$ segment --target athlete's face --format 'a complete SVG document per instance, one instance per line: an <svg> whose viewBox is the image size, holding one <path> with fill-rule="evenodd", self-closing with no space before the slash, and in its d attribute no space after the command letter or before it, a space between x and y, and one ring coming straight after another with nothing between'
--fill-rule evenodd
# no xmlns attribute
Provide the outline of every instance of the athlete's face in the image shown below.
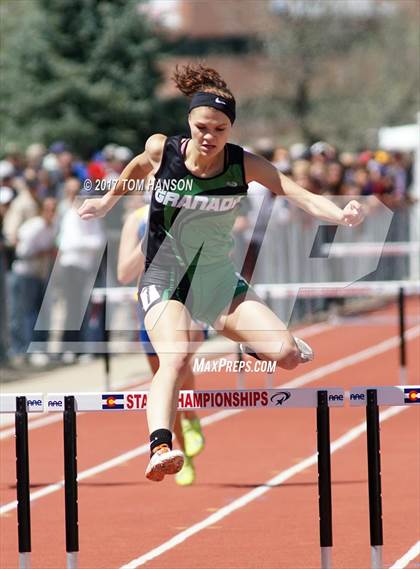
<svg viewBox="0 0 420 569"><path fill-rule="evenodd" d="M197 107L190 112L189 119L189 123L191 131L192 139L198 151L202 154L208 156L213 156L222 151L229 138L231 127L231 123L228 117L222 112L210 107Z"/></svg>

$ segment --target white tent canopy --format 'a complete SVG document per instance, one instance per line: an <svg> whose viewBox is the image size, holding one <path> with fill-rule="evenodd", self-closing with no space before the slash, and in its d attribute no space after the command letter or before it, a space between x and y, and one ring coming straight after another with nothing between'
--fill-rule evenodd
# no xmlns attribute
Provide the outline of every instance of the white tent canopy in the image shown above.
<svg viewBox="0 0 420 569"><path fill-rule="evenodd" d="M379 129L378 136L378 147L383 150L407 152L414 151L418 149L420 142L420 138L419 125L415 124L393 127L384 127Z"/></svg>

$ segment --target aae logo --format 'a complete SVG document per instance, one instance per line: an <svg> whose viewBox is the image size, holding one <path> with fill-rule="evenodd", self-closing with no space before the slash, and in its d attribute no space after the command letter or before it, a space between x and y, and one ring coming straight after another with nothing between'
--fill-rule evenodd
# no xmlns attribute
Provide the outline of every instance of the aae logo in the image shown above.
<svg viewBox="0 0 420 569"><path fill-rule="evenodd" d="M27 402L28 407L42 407L43 402L42 401L41 399L28 399Z"/></svg>
<svg viewBox="0 0 420 569"><path fill-rule="evenodd" d="M344 398L343 394L329 394L328 399L330 401L337 401L341 402L345 399Z"/></svg>
<svg viewBox="0 0 420 569"><path fill-rule="evenodd" d="M350 401L364 401L365 399L365 394L363 393L351 393L350 396Z"/></svg>
<svg viewBox="0 0 420 569"><path fill-rule="evenodd" d="M58 408L62 408L63 404L64 403L60 400L49 400L48 403L48 407Z"/></svg>

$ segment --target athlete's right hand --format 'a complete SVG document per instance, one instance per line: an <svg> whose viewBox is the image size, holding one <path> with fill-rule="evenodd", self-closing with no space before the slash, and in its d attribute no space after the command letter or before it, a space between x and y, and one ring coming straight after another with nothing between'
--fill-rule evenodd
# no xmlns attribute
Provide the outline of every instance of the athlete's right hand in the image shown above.
<svg viewBox="0 0 420 569"><path fill-rule="evenodd" d="M82 220L87 220L97 218L104 217L108 211L108 207L101 198L91 198L85 200L82 205L78 210L78 213Z"/></svg>

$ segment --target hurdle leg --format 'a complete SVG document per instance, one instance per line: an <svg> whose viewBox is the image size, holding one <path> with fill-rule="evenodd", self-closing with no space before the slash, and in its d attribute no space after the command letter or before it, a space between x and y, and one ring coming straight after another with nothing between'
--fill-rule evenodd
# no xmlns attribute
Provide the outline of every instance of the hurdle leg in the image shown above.
<svg viewBox="0 0 420 569"><path fill-rule="evenodd" d="M318 482L319 504L320 549L321 553L321 569L332 569L332 548L333 544L332 531L332 508L331 485L331 464L330 441L330 425L328 399L328 393L325 389L317 392L317 439L318 461Z"/></svg>
<svg viewBox="0 0 420 569"><path fill-rule="evenodd" d="M267 372L266 375L266 388L269 389L273 389L273 373L271 372Z"/></svg>
<svg viewBox="0 0 420 569"><path fill-rule="evenodd" d="M380 444L379 409L377 403L377 390L368 388L367 393L366 420L367 426L368 479L369 483L369 506L370 528L371 558L371 569L383 569L382 549L383 545L382 506L381 481Z"/></svg>
<svg viewBox="0 0 420 569"><path fill-rule="evenodd" d="M17 509L18 531L19 561L19 569L30 569L31 563L31 534L30 511L30 493L29 470L28 423L27 406L26 397L19 395L16 399L15 426L16 440L16 468L17 490Z"/></svg>
<svg viewBox="0 0 420 569"><path fill-rule="evenodd" d="M237 377L237 389L244 389L245 387L245 372L240 366ZM239 366L243 360L243 355L238 343L237 350L237 361L240 362Z"/></svg>
<svg viewBox="0 0 420 569"><path fill-rule="evenodd" d="M66 396L63 420L64 426L64 460L65 482L65 511L66 533L66 565L67 569L77 569L78 565L79 540L78 529L78 498L77 475L77 466L76 419L75 400L74 396Z"/></svg>
<svg viewBox="0 0 420 569"><path fill-rule="evenodd" d="M399 365L400 385L407 385L407 364L405 336L405 299L404 288L400 286L398 297L399 326L399 334L400 338L399 351Z"/></svg>

